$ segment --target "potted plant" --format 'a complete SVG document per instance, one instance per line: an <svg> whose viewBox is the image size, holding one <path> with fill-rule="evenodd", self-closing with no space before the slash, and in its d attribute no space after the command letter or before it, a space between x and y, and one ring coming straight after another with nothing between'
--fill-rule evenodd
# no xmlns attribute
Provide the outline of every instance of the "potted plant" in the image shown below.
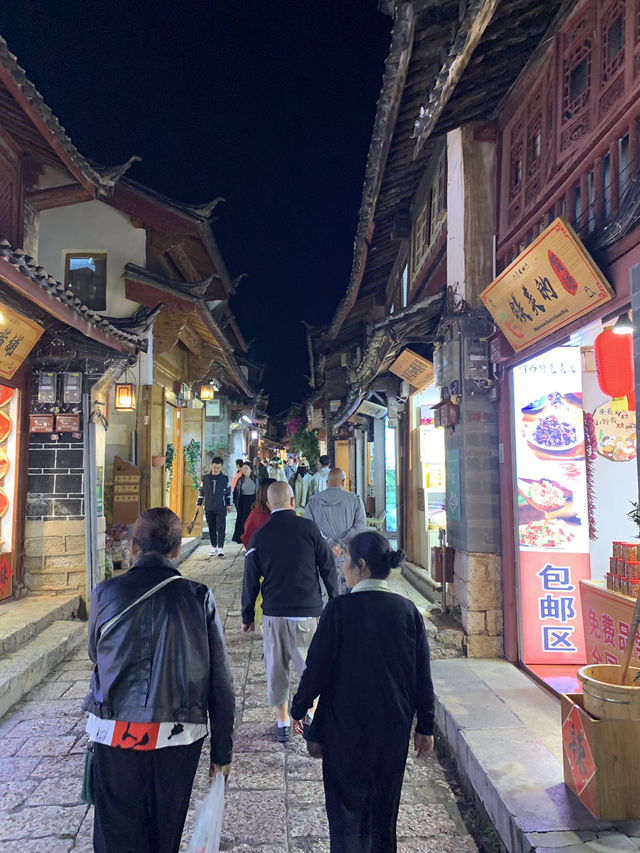
<svg viewBox="0 0 640 853"><path fill-rule="evenodd" d="M175 456L175 448L172 443L168 443L167 446L165 456L165 470L167 475L166 490L169 493L173 474L173 463Z"/></svg>
<svg viewBox="0 0 640 853"><path fill-rule="evenodd" d="M201 448L200 442L193 439L185 446L184 451L185 462L187 474L191 477L192 487L195 491L199 491L199 475Z"/></svg>

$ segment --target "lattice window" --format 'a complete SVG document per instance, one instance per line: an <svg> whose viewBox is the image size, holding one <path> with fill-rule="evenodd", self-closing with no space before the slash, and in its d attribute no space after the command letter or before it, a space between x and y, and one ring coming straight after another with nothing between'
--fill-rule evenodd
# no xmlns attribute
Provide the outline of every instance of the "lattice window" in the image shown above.
<svg viewBox="0 0 640 853"><path fill-rule="evenodd" d="M621 0L615 0L603 14L601 28L602 35L601 54L601 64L602 70L601 83L603 87L609 83L624 63L625 53L624 47L625 39L625 3Z"/></svg>
<svg viewBox="0 0 640 853"><path fill-rule="evenodd" d="M563 62L562 113L562 122L566 123L579 113L588 105L591 89L592 67L592 44L590 39L586 39L566 56Z"/></svg>
<svg viewBox="0 0 640 853"><path fill-rule="evenodd" d="M518 123L514 128L511 137L512 142L510 160L509 191L509 201L516 199L520 194L522 186L523 168L523 155L524 151L523 140L523 130L522 123Z"/></svg>
<svg viewBox="0 0 640 853"><path fill-rule="evenodd" d="M429 244L428 239L429 227L429 201L427 201L418 216L413 226L412 239L412 272L414 276L419 271L426 256Z"/></svg>

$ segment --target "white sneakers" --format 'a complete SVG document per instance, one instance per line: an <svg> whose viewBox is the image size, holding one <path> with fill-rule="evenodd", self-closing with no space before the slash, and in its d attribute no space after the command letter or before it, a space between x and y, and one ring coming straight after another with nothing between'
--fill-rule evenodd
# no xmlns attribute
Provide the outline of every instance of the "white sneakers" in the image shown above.
<svg viewBox="0 0 640 853"><path fill-rule="evenodd" d="M212 547L210 551L210 556L216 556L218 553L218 548L216 547Z"/></svg>

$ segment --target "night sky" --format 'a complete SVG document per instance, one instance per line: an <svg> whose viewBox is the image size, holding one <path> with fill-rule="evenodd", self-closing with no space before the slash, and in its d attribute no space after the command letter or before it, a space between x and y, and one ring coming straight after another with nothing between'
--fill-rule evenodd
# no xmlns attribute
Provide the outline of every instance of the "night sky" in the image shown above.
<svg viewBox="0 0 640 853"><path fill-rule="evenodd" d="M179 200L200 204L222 195L227 202L216 209L214 230L231 275L248 274L230 304L251 347L250 357L267 363L264 388L271 396L271 414L306 396L308 364L302 318L313 324L328 323L347 285L367 154L390 36L391 19L377 11L377 0L288 0L271 3L255 0L97 2L93 0L1 0L0 33L83 155L103 165L115 165L138 153L143 159L128 173L134 179Z"/></svg>

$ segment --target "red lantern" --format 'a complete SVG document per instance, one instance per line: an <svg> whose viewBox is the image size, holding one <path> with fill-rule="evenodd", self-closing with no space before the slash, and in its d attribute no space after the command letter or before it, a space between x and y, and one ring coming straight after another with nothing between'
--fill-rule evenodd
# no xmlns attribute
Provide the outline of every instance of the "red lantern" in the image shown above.
<svg viewBox="0 0 640 853"><path fill-rule="evenodd" d="M611 328L606 328L597 337L594 343L594 348L598 381L600 388L604 393L612 398L612 407L614 411L624 410L628 407L625 398L633 392L635 387L633 359L633 341L631 335L616 335Z"/></svg>

